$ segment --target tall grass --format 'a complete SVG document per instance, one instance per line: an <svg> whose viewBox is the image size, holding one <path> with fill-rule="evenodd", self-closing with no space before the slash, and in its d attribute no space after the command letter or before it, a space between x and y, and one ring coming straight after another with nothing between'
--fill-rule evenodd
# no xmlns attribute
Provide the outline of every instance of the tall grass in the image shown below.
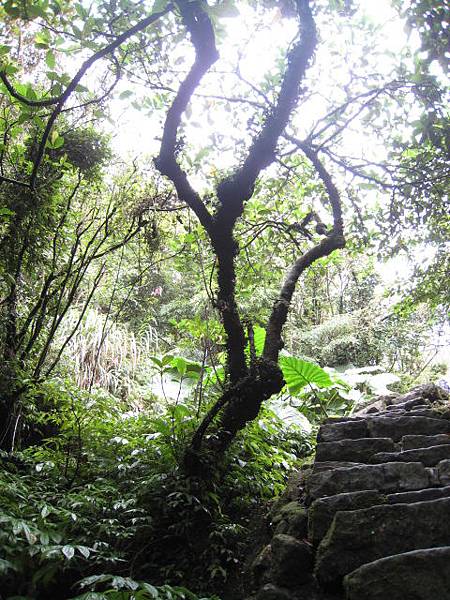
<svg viewBox="0 0 450 600"><path fill-rule="evenodd" d="M112 319L95 308L91 308L87 311L79 328L66 347L63 357L64 365L68 367L74 380L80 388L87 389L94 387L100 387L115 395L120 396L125 399L130 395L138 372L144 364L148 364L148 356L158 351L158 335L155 328L149 326L141 335L137 336L122 325L115 323ZM79 317L78 309L72 309L66 316L58 335L63 339L72 328Z"/></svg>

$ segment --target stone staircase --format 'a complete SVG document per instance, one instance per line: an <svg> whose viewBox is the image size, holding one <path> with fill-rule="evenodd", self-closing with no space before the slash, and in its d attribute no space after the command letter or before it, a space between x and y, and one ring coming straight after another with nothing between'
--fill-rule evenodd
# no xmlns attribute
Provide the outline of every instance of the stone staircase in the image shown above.
<svg viewBox="0 0 450 600"><path fill-rule="evenodd" d="M315 462L300 473L296 490L289 502L277 510L272 519L273 537L253 562L252 571L256 591L252 600L450 600L450 406L447 394L435 385L419 386L408 394L380 398L351 418L328 419L319 429Z"/></svg>

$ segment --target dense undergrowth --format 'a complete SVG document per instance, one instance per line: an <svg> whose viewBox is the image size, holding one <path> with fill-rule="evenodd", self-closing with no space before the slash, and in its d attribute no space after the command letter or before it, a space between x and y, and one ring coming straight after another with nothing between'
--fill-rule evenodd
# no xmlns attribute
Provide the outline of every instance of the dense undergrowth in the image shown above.
<svg viewBox="0 0 450 600"><path fill-rule="evenodd" d="M236 443L221 464L204 479L186 478L180 468L181 452L196 420L185 405L180 404L159 415L132 413L106 395L83 393L54 379L33 392L48 409L39 420L36 415L29 416L28 433L31 438L53 429L55 434L19 452L1 455L0 496L1 597L19 599L93 599L198 598L186 587L212 599L211 591L220 592L230 576L243 566L247 530L259 506L282 491L289 471L298 458L312 453L310 439L296 427L286 427L274 413L267 409ZM50 409L51 402L57 395L59 403Z"/></svg>

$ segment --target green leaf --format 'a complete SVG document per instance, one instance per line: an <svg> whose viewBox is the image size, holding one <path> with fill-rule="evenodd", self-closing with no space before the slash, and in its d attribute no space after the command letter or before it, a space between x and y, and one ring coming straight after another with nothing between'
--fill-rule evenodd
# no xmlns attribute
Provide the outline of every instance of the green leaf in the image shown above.
<svg viewBox="0 0 450 600"><path fill-rule="evenodd" d="M4 573L9 570L17 570L17 567L11 562L7 560L3 559L0 558L0 573Z"/></svg>
<svg viewBox="0 0 450 600"><path fill-rule="evenodd" d="M73 557L75 553L75 549L74 547L69 545L66 545L62 547L62 552L65 557L69 560Z"/></svg>
<svg viewBox="0 0 450 600"><path fill-rule="evenodd" d="M253 329L254 340L254 344L256 356L261 356L262 352L263 352L266 335L266 330L259 326L255 326ZM250 357L250 347L249 343L247 343L245 351L248 358Z"/></svg>
<svg viewBox="0 0 450 600"><path fill-rule="evenodd" d="M133 95L133 92L130 90L125 90L119 95L119 99L122 100L126 99Z"/></svg>
<svg viewBox="0 0 450 600"><path fill-rule="evenodd" d="M8 0L4 5L4 9L7 14L13 17L20 17L21 13L20 9L16 6L13 4L12 0Z"/></svg>
<svg viewBox="0 0 450 600"><path fill-rule="evenodd" d="M90 550L88 547L79 545L79 546L76 547L79 552L86 558L89 558L90 554Z"/></svg>
<svg viewBox="0 0 450 600"><path fill-rule="evenodd" d="M159 593L157 589L157 588L146 582L140 582L140 587L145 591L149 593L151 598L157 598L159 597Z"/></svg>
<svg viewBox="0 0 450 600"><path fill-rule="evenodd" d="M21 528L29 544L32 545L37 541L37 537L30 529L28 525L24 522L22 522Z"/></svg>
<svg viewBox="0 0 450 600"><path fill-rule="evenodd" d="M322 388L332 387L334 384L328 373L316 364L294 357L286 357L282 356L279 362L282 372L290 393L295 395L307 385L313 383Z"/></svg>
<svg viewBox="0 0 450 600"><path fill-rule="evenodd" d="M14 212L9 209L5 207L1 207L3 208L0 208L0 217L10 216L15 214Z"/></svg>
<svg viewBox="0 0 450 600"><path fill-rule="evenodd" d="M33 3L35 4L30 4L27 9L28 13L31 17L41 17L45 19L47 16L43 8L37 3Z"/></svg>
<svg viewBox="0 0 450 600"><path fill-rule="evenodd" d="M254 329L254 342L256 354L258 356L260 356L263 352L266 335L266 330L263 328L259 326L255 326Z"/></svg>
<svg viewBox="0 0 450 600"><path fill-rule="evenodd" d="M52 50L48 50L46 54L45 60L47 65L50 69L54 69L56 65L56 60L54 52Z"/></svg>
<svg viewBox="0 0 450 600"><path fill-rule="evenodd" d="M50 36L48 32L44 31L41 31L36 34L35 39L35 43L38 48L48 48L50 41Z"/></svg>
<svg viewBox="0 0 450 600"><path fill-rule="evenodd" d="M232 18L240 15L239 11L235 4L232 0L224 0L224 2L212 7L208 7L208 13L214 18Z"/></svg>
<svg viewBox="0 0 450 600"><path fill-rule="evenodd" d="M183 376L186 372L188 363L188 361L182 357L173 357L171 364L176 369L177 373Z"/></svg>

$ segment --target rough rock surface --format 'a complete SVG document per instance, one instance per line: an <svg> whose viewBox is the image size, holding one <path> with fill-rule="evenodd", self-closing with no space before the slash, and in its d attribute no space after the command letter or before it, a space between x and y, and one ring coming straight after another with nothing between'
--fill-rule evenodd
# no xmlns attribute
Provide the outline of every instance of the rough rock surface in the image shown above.
<svg viewBox="0 0 450 600"><path fill-rule="evenodd" d="M383 452L387 453L394 452L396 448L394 442L389 438L372 438L366 439L361 439L343 440L332 442L323 442L317 447L316 456L316 461L322 462L325 461L333 461L335 456L339 456L342 460L363 463L368 462L374 454Z"/></svg>
<svg viewBox="0 0 450 600"><path fill-rule="evenodd" d="M362 565L387 556L417 549L444 546L450 542L450 497L436 500L406 504L379 505L366 509L337 512L328 533L319 546L316 561L316 577L322 585L336 587L345 575Z"/></svg>
<svg viewBox="0 0 450 600"><path fill-rule="evenodd" d="M421 600L428 600L432 598L439 600L448 600L450 596L450 546L438 548L419 550L384 558L365 565L354 571L344 579L344 586L347 600L383 600L389 598L389 600L404 600L408 599Z"/></svg>
<svg viewBox="0 0 450 600"><path fill-rule="evenodd" d="M450 406L448 394L436 385L424 385L404 395L395 394L380 397L351 417L328 418L319 430L315 464L301 470L297 483L297 496L290 494L289 503L272 515L273 538L253 563L254 600L450 600Z"/></svg>
<svg viewBox="0 0 450 600"><path fill-rule="evenodd" d="M397 492L427 488L430 483L430 472L419 462L392 462L384 464L367 465L323 471L311 475L307 483L307 498L313 500L326 496L335 495L340 493L371 489L377 489L384 492Z"/></svg>
<svg viewBox="0 0 450 600"><path fill-rule="evenodd" d="M277 584L289 588L295 587L300 584L307 582L311 577L314 563L313 559L311 546L289 535L283 534L277 534L272 539L271 545L272 551L272 559L271 572L272 580Z"/></svg>

